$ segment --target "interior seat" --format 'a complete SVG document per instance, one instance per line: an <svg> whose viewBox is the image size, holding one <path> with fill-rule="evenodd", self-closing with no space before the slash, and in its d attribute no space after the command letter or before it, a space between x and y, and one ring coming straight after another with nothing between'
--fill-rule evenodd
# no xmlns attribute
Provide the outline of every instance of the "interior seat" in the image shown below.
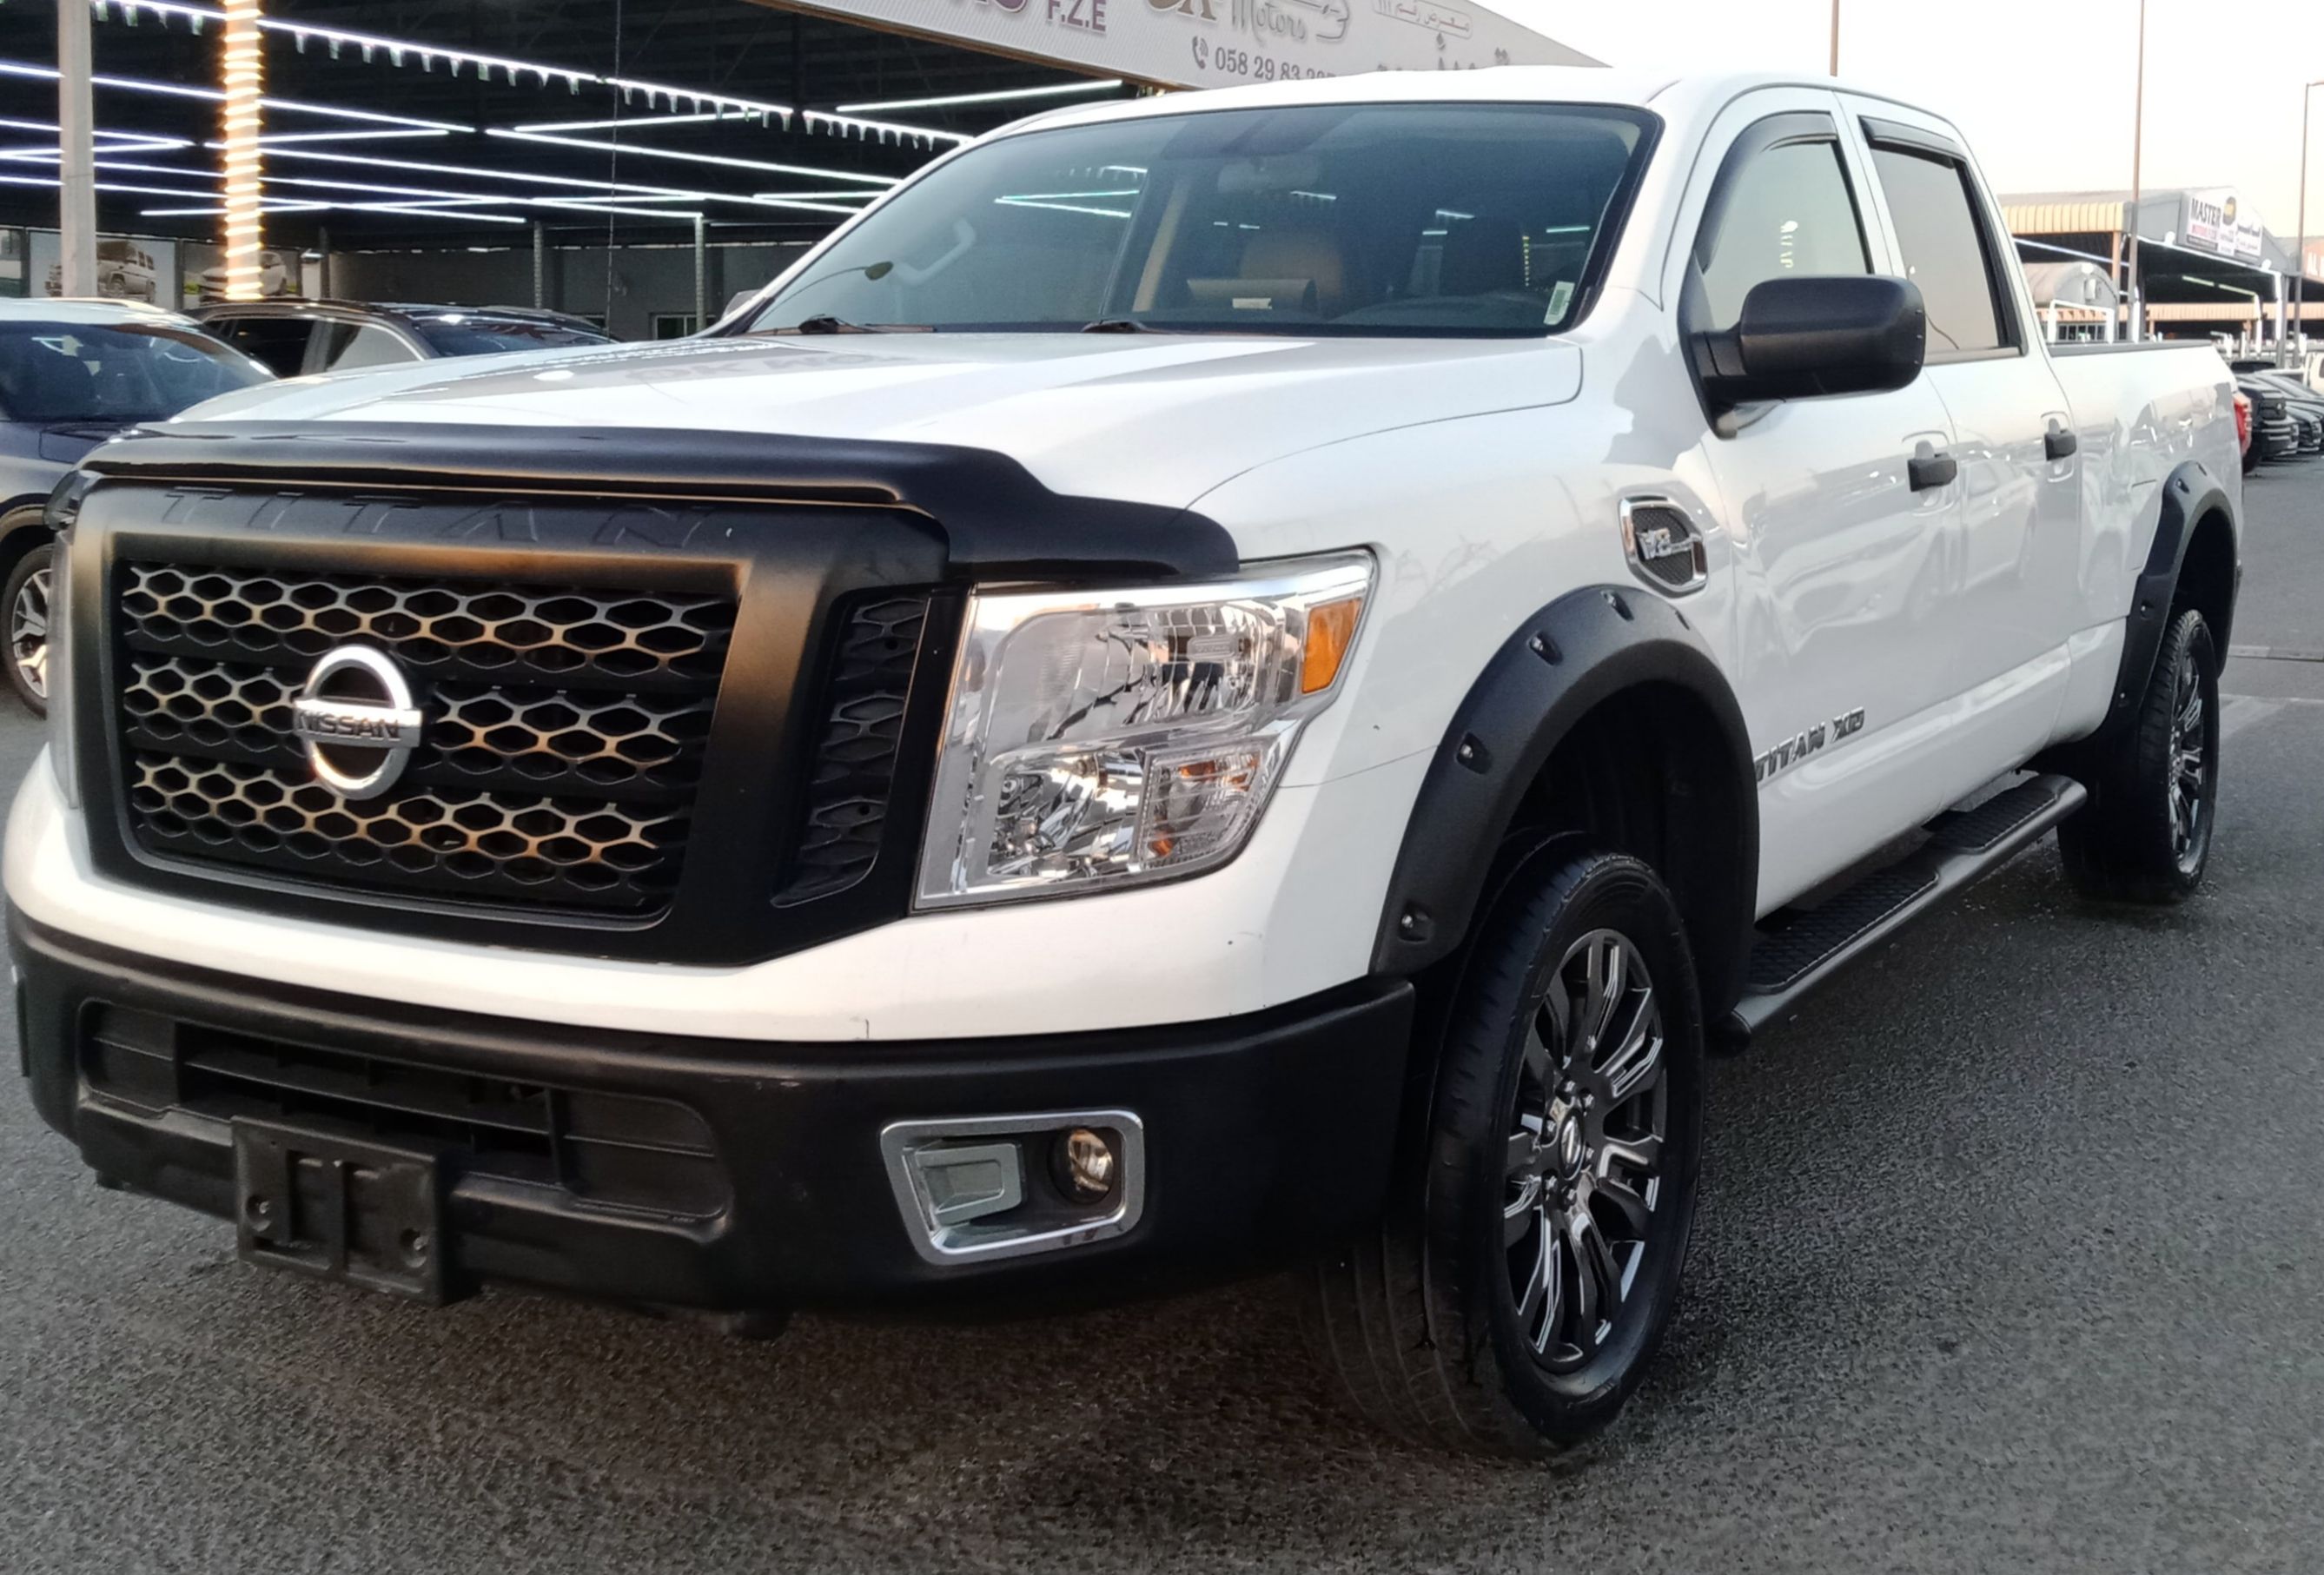
<svg viewBox="0 0 2324 1575"><path fill-rule="evenodd" d="M1253 234L1244 247L1240 268L1240 277L1251 280L1305 280L1311 283L1315 312L1325 319L1339 315L1346 306L1346 269L1344 253L1336 236L1323 227L1309 224L1286 226L1269 226Z"/></svg>

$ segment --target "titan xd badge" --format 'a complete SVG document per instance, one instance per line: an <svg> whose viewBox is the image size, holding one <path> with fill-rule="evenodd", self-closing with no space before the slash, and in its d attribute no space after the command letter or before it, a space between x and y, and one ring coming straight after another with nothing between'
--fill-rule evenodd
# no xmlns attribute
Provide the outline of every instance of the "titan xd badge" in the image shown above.
<svg viewBox="0 0 2324 1575"><path fill-rule="evenodd" d="M1755 760L1756 778L1760 785L1827 747L1845 741L1862 730L1865 720L1865 709L1858 707L1843 714L1828 723L1819 723L1759 754Z"/></svg>

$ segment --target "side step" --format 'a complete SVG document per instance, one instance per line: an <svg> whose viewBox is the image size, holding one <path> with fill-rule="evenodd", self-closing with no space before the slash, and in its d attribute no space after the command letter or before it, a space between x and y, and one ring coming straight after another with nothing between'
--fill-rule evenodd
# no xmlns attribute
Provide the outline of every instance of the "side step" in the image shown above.
<svg viewBox="0 0 2324 1575"><path fill-rule="evenodd" d="M2081 784L2061 776L2042 774L2010 787L1967 810L1949 810L1926 825L1927 841L1895 862L1876 870L1810 910L1784 909L1762 921L1747 969L1743 998L1712 1032L1714 1048L1736 1052L1842 968L1884 943L1914 918L2016 855L2085 803L2087 793Z"/></svg>

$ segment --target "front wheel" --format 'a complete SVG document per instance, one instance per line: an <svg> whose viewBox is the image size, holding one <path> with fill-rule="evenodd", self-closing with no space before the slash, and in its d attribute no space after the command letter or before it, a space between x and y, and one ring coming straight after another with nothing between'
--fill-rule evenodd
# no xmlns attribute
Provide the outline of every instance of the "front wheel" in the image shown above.
<svg viewBox="0 0 2324 1575"><path fill-rule="evenodd" d="M1480 927L1449 1011L1422 1151L1399 1178L1381 1230L1319 1271L1311 1296L1311 1330L1359 1412L1392 1432L1454 1447L1533 1455L1576 1442L1611 1423L1639 1380L1673 1316L1692 1222L1701 1146L1702 1024L1690 949L1674 900L1649 866L1622 854L1545 852L1519 870Z"/></svg>
<svg viewBox="0 0 2324 1575"><path fill-rule="evenodd" d="M48 666L51 612L52 546L45 542L26 551L14 566L0 594L0 603L5 603L9 645L9 676L18 697L34 715L45 715L48 703Z"/></svg>

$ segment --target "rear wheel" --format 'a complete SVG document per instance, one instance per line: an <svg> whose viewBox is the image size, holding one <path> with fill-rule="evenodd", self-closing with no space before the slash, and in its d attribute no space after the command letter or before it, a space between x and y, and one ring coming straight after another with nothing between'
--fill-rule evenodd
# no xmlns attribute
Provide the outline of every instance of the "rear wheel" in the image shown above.
<svg viewBox="0 0 2324 1575"><path fill-rule="evenodd" d="M2200 885L2211 849L2219 771L2219 715L2217 655L2209 627L2199 611L2185 608L2174 615L2162 643L2147 688L2131 728L2099 754L2084 776L2091 801L2060 827L2061 855L2070 879L2084 894L2108 899L2164 904L2181 901Z"/></svg>
<svg viewBox="0 0 2324 1575"><path fill-rule="evenodd" d="M1691 955L1674 901L1650 868L1625 855L1564 852L1542 855L1518 872L1480 928L1449 1014L1422 1153L1406 1168L1380 1231L1318 1272L1310 1320L1320 1350L1365 1417L1406 1436L1471 1450L1536 1454L1580 1441L1611 1423L1639 1380L1673 1314L1692 1221L1700 1148L1702 1027Z"/></svg>
<svg viewBox="0 0 2324 1575"><path fill-rule="evenodd" d="M48 705L48 668L51 607L52 547L45 541L27 550L16 560L0 593L0 604L5 604L8 643L8 676L19 698L35 715L44 715Z"/></svg>

